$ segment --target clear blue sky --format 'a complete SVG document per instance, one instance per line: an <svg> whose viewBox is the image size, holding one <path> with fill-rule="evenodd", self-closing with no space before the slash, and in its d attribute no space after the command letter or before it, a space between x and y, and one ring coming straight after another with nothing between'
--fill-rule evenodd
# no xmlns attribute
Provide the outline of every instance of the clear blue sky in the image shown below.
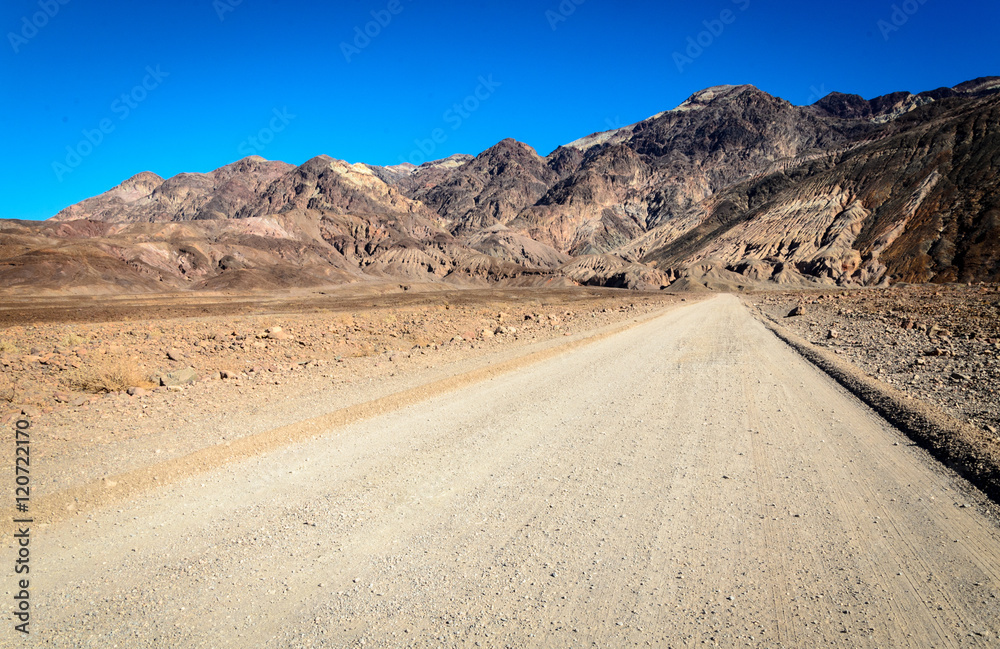
<svg viewBox="0 0 1000 649"><path fill-rule="evenodd" d="M872 97L899 89L918 92L1000 72L1000 8L995 0L941 0L806 2L747 0L696 2L522 1L347 0L340 2L282 0L146 0L140 3L91 0L6 0L0 9L3 154L0 164L0 218L42 219L146 169L167 177L183 171L206 172L252 153L297 164L322 153L353 162L392 164L421 157L420 142L434 159L458 152L476 154L507 136L524 141L544 155L559 145L595 131L631 123L675 106L700 88L727 83L748 83L800 105L834 90ZM366 29L375 36L355 42L356 29ZM698 37L706 47L686 51Z"/></svg>

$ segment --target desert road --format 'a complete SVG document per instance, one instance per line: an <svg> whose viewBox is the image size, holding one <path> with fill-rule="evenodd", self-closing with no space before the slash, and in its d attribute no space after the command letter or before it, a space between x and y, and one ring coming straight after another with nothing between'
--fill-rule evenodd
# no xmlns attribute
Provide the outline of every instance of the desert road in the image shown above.
<svg viewBox="0 0 1000 649"><path fill-rule="evenodd" d="M776 339L731 295L679 306L623 332L522 369L242 462L230 464L106 509L81 514L33 532L32 635L23 639L6 624L4 646L85 647L625 647L996 647L1000 639L1000 532L993 507L840 387Z"/></svg>

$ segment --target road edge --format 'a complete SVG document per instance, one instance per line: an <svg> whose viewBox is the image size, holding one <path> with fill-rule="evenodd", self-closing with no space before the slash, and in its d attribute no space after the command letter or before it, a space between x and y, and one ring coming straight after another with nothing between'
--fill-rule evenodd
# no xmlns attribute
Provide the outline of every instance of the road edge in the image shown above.
<svg viewBox="0 0 1000 649"><path fill-rule="evenodd" d="M818 347L782 326L770 315L745 300L744 304L750 313L777 337L863 402L945 466L953 470L983 493L995 503L1000 504L1000 441L987 437L985 433L931 405L913 398L882 381L868 375L854 364Z"/></svg>

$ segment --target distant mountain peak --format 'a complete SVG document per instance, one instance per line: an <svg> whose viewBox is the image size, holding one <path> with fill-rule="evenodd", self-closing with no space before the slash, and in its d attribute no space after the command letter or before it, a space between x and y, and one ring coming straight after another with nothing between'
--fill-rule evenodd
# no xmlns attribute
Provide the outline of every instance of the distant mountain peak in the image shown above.
<svg viewBox="0 0 1000 649"><path fill-rule="evenodd" d="M721 100L731 99L741 95L749 91L765 94L752 85L746 84L740 85L719 85L707 88L693 94L687 99L671 111L674 112L682 112L701 109L716 101Z"/></svg>
<svg viewBox="0 0 1000 649"><path fill-rule="evenodd" d="M155 187L163 183L166 180L157 174L149 171L143 171L127 179L118 185L115 189L125 191L137 191L144 192L143 196L152 192Z"/></svg>
<svg viewBox="0 0 1000 649"><path fill-rule="evenodd" d="M481 153L476 159L487 158L497 155L509 155L507 154L539 156L534 148L527 144L512 138L506 138Z"/></svg>

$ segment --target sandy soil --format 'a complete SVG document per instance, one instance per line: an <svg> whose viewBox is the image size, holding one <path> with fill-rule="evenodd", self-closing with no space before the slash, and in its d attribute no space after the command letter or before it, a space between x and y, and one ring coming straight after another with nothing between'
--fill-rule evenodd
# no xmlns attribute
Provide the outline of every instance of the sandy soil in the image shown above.
<svg viewBox="0 0 1000 649"><path fill-rule="evenodd" d="M670 309L662 316L510 372L321 432L315 439L303 440L35 530L35 645L66 647L622 646L905 647L996 646L1000 631L1000 529L993 506L774 337L731 295Z"/></svg>
<svg viewBox="0 0 1000 649"><path fill-rule="evenodd" d="M0 422L6 423L23 412L35 418L70 411L69 423L79 424L77 413L99 408L107 417L130 418L141 412L124 394L128 388L154 389L168 373L191 369L199 384L222 378L251 379L253 384L287 380L299 370L313 370L313 379L335 374L340 381L358 377L380 379L391 373L383 371L386 363L405 363L413 356L428 356L439 364L488 351L584 330L683 299L670 295L596 289L537 290L533 289L450 290L401 290L398 286L381 294L307 293L292 295L105 297L98 300L73 297L47 298L21 303L3 302L0 313ZM227 405L222 395L203 390L201 396Z"/></svg>

